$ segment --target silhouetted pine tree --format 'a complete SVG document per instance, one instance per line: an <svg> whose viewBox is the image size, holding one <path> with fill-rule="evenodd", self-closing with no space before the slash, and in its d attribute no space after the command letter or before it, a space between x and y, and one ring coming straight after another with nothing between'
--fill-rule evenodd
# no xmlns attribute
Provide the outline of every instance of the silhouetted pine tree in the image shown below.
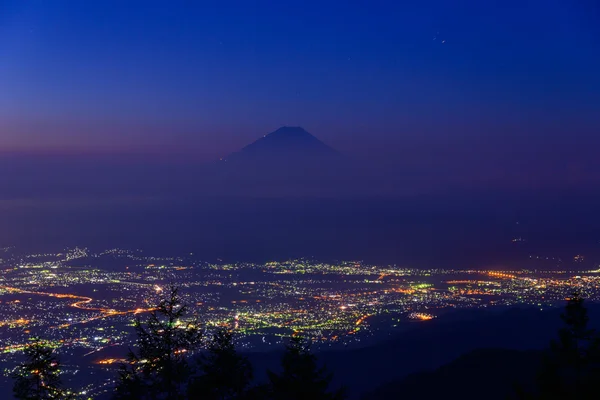
<svg viewBox="0 0 600 400"><path fill-rule="evenodd" d="M60 376L60 364L58 359L54 353L54 349L43 342L39 338L35 338L33 343L25 349L26 362L18 368L13 377L15 381L13 391L15 398L31 400L38 399L68 399L73 398L71 393L61 388L62 384Z"/></svg>
<svg viewBox="0 0 600 400"><path fill-rule="evenodd" d="M246 396L253 375L251 366L248 360L236 352L231 331L225 329L219 329L214 335L208 347L208 351L200 357L200 376L196 377L190 382L189 391L189 399L223 400L232 399L240 399Z"/></svg>
<svg viewBox="0 0 600 400"><path fill-rule="evenodd" d="M316 400L340 400L346 398L342 389L333 392L328 390L333 376L325 367L318 368L316 356L311 354L308 343L299 337L293 337L287 346L286 351L282 359L282 374L277 374L268 370L269 382L268 398L275 400L303 400L307 399Z"/></svg>
<svg viewBox="0 0 600 400"><path fill-rule="evenodd" d="M186 358L189 353L200 348L202 333L197 327L191 324L182 324L180 320L186 313L187 308L182 302L176 287L170 287L166 296L143 324L138 317L135 324L135 329L137 336L137 353L131 349L128 356L128 362L122 365L119 372L119 377L114 397L118 399L165 399L172 400L185 398L187 382L192 373Z"/></svg>
<svg viewBox="0 0 600 400"><path fill-rule="evenodd" d="M596 399L600 397L600 339L595 330L588 328L588 317L583 298L578 294L574 294L568 299L565 311L561 316L565 326L559 330L559 340L551 342L550 350L545 354L537 382L537 390L533 393L522 393L520 397L526 399L532 398L543 399L564 399L568 398L587 399Z"/></svg>

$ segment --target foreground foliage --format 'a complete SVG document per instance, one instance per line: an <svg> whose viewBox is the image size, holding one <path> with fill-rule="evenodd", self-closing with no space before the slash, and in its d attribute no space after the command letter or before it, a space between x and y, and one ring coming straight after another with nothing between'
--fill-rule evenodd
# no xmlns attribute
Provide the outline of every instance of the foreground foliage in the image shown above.
<svg viewBox="0 0 600 400"><path fill-rule="evenodd" d="M237 353L232 331L224 327L217 330L208 342L204 351L203 331L198 328L198 324L186 322L187 307L183 302L176 287L169 287L165 296L145 320L137 318L135 322L136 346L130 350L126 362L120 366L113 399L166 400L201 399L216 400L245 400L260 399L283 400L341 400L345 397L342 390L333 391L329 389L333 376L326 368L319 366L315 355L311 353L308 342L299 337L292 337L281 359L281 373L268 371L268 383L252 387L253 369L247 358ZM74 399L74 394L62 388L60 376L60 364L51 347L37 339L25 351L27 360L15 373L14 395L17 399L30 400Z"/></svg>
<svg viewBox="0 0 600 400"><path fill-rule="evenodd" d="M520 390L518 397L522 399L563 399L567 398L588 399L597 399L600 392L600 336L597 331L588 327L589 320L584 300L579 294L575 293L567 301L564 313L561 316L565 326L558 331L558 340L552 342L549 350L545 353L535 386L532 391Z"/></svg>
<svg viewBox="0 0 600 400"><path fill-rule="evenodd" d="M128 355L128 362L121 366L115 395L116 399L167 399L172 400L186 398L186 386L192 372L187 360L188 353L199 350L201 343L202 333L193 323L182 324L180 319L186 315L187 307L183 304L176 287L170 287L167 295L151 313L147 321L143 322L138 318L135 324L135 329L137 336L137 351L131 350Z"/></svg>
<svg viewBox="0 0 600 400"><path fill-rule="evenodd" d="M299 400L303 399L326 400L340 400L346 397L342 388L336 391L330 391L329 387L334 375L329 373L325 367L319 367L316 356L310 352L309 346L307 342L298 336L292 338L282 359L282 372L279 374L269 371L268 397L274 400Z"/></svg>
<svg viewBox="0 0 600 400"><path fill-rule="evenodd" d="M25 348L25 354L26 360L23 365L18 368L13 377L15 381L13 389L14 398L25 400L62 399L69 399L73 398L70 392L63 389L60 374L60 362L54 353L54 349L38 338L35 338L33 343Z"/></svg>
<svg viewBox="0 0 600 400"><path fill-rule="evenodd" d="M253 375L252 367L247 359L236 352L232 332L223 328L216 332L208 346L207 352L201 355L199 362L199 375L191 380L188 393L190 399L226 400L231 399L241 399L249 396L249 390Z"/></svg>

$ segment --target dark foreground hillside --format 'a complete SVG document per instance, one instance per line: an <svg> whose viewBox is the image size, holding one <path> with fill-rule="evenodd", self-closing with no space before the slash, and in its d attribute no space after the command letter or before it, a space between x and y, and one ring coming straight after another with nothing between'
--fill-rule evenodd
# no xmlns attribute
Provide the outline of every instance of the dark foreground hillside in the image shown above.
<svg viewBox="0 0 600 400"><path fill-rule="evenodd" d="M375 345L336 351L317 351L318 364L325 364L334 375L331 388L346 386L349 399L421 398L425 399L452 398L474 399L478 398L503 399L511 392L516 383L531 384L538 369L540 352L548 347L549 342L557 337L557 331L562 325L560 315L564 310L559 308L541 311L535 308L503 310L461 310L424 323L408 323L407 330ZM265 383L267 379L267 369L280 373L282 351L246 353L254 371L254 383ZM600 320L600 306L589 304L590 327L595 328ZM11 380L5 377L0 386L8 394L12 386ZM70 387L80 386L76 379L66 383Z"/></svg>
<svg viewBox="0 0 600 400"><path fill-rule="evenodd" d="M481 350L482 349L505 349L513 355L525 357L522 362L533 359L528 350L540 351L548 347L549 342L556 337L557 331L561 326L560 316L562 309L541 310L531 309L510 309L502 312L487 310L460 311L442 318L422 324L417 324L414 328L395 336L389 340L376 345L363 348L343 351L326 351L317 353L319 360L326 365L335 374L333 386L345 385L351 398L356 398L381 388L407 384L415 380L414 376L404 381L411 374L433 371L432 378L438 378L439 368L447 365L443 371L451 369L454 364L449 364L456 360L459 369L466 370L473 360L486 354L491 351L499 362L508 357L499 350ZM265 380L265 368L277 368L280 353L251 354L250 358L258 380ZM600 307L589 304L590 325L595 328L600 320ZM467 387L473 382L468 376L458 379L463 373L457 373L457 387ZM482 367L481 372L485 372L487 361L481 359ZM499 378L495 385L508 383ZM489 368L495 368L492 361ZM463 355L467 359L458 359ZM517 365L509 367L515 369Z"/></svg>
<svg viewBox="0 0 600 400"><path fill-rule="evenodd" d="M503 400L512 397L515 393L515 384L527 387L535 380L541 358L541 352L532 350L525 351L502 349L481 349L469 353L443 366L432 372L425 372L413 374L399 381L386 384L372 392L365 394L362 398L366 400L392 399L399 398L418 398L423 400L444 398L468 400L478 400L484 398L490 400Z"/></svg>

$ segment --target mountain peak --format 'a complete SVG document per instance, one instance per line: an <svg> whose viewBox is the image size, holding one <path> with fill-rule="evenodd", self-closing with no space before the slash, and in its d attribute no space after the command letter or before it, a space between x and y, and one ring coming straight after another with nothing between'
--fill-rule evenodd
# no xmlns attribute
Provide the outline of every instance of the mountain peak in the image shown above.
<svg viewBox="0 0 600 400"><path fill-rule="evenodd" d="M239 160L243 159L248 161L252 159L261 160L278 158L292 162L297 162L296 158L306 159L309 158L313 159L333 156L338 154L337 151L327 145L305 130L301 127L284 126L260 138L254 142L246 146L236 153L231 154L227 159L228 161Z"/></svg>
<svg viewBox="0 0 600 400"><path fill-rule="evenodd" d="M304 135L313 136L301 127L283 126L274 131L267 135L267 136L276 135Z"/></svg>
<svg viewBox="0 0 600 400"><path fill-rule="evenodd" d="M215 183L215 191L224 183L233 193L252 193L256 195L275 194L298 195L331 193L350 187L347 178L352 164L341 154L301 127L283 126L224 158L215 165L214 175L209 176ZM351 184L355 184L354 179Z"/></svg>
<svg viewBox="0 0 600 400"><path fill-rule="evenodd" d="M276 130L266 135L262 138L256 141L255 143L264 140L265 138L271 141L277 140L289 142L293 145L294 143L305 142L310 142L322 144L322 142L313 135L300 126L295 127L289 126L282 126Z"/></svg>

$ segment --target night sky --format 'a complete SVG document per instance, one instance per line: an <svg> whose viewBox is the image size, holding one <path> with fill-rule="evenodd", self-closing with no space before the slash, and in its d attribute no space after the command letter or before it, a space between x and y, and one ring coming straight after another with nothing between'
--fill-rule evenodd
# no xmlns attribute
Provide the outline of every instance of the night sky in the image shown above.
<svg viewBox="0 0 600 400"><path fill-rule="evenodd" d="M428 171L457 167L462 179L475 181L485 176L507 175L516 180L524 170L533 177L589 182L598 176L596 152L600 139L600 7L594 0L470 1L241 1L1 0L0 9L0 151L4 153L40 154L129 154L181 156L201 162L217 159L284 125L301 126L338 150L359 158Z"/></svg>

